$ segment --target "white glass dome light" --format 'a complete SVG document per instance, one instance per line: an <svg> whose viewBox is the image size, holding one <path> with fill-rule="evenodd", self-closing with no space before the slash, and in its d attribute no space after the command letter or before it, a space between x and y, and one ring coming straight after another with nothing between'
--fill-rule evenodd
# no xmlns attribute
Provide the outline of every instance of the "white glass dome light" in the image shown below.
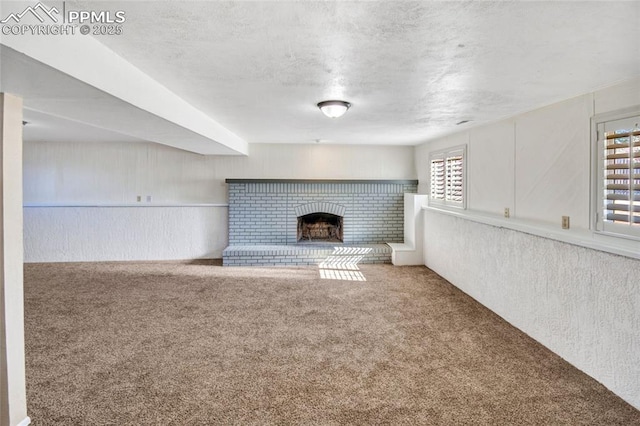
<svg viewBox="0 0 640 426"><path fill-rule="evenodd" d="M329 118L336 118L340 117L345 114L351 105L349 102L337 100L327 100L329 101L324 101L317 104L318 108Z"/></svg>

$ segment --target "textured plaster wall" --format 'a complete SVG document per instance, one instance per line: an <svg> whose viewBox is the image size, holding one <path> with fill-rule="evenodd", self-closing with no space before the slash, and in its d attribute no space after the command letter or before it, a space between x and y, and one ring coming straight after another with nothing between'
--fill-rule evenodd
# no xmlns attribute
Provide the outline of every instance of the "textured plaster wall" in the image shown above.
<svg viewBox="0 0 640 426"><path fill-rule="evenodd" d="M60 261L184 259L209 257L220 258L227 243L228 212L226 178L369 179L415 179L412 147L305 145L251 145L249 157L225 157L203 156L152 143L110 143L100 144L33 142L24 145L25 261L30 262ZM223 204L223 206L185 206L185 204ZM138 194L143 202L136 202Z"/></svg>
<svg viewBox="0 0 640 426"><path fill-rule="evenodd" d="M512 324L537 340L562 357L606 386L634 406L640 409L640 332L640 261L535 236L516 231L495 227L432 211L425 211L424 227L425 264Z"/></svg>
<svg viewBox="0 0 640 426"><path fill-rule="evenodd" d="M428 210L424 214L425 264L516 326L539 341L634 405L640 408L640 274L640 260L573 245L516 231L472 221L473 217L490 217L498 224L519 223L549 236L544 230L557 229L565 236L579 236L603 243L623 245L632 252L640 254L640 242L592 234L590 230L591 175L592 171L590 121L594 114L613 111L640 104L640 79L636 79L488 125L463 131L416 147L416 166L421 194L429 191L429 152L447 147L467 143L467 209L457 217ZM571 230L560 230L561 215L571 216ZM505 207L510 209L511 219L501 219Z"/></svg>

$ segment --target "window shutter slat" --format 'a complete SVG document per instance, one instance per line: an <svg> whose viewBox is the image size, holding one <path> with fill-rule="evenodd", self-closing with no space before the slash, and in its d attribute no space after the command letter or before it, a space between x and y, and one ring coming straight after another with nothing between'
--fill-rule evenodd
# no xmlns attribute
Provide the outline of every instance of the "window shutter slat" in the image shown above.
<svg viewBox="0 0 640 426"><path fill-rule="evenodd" d="M618 163L614 164L610 164L606 166L606 169L609 170L628 170L629 168L629 163Z"/></svg>
<svg viewBox="0 0 640 426"><path fill-rule="evenodd" d="M627 215L613 214L607 214L606 218L611 221L628 222L629 222L629 216ZM632 224L640 224L640 216L632 216Z"/></svg>
<svg viewBox="0 0 640 426"><path fill-rule="evenodd" d="M605 205L607 209L613 211L627 211L640 212L640 205L630 206L632 205L624 204L618 204L613 203Z"/></svg>
<svg viewBox="0 0 640 426"><path fill-rule="evenodd" d="M609 140L614 139L627 138L630 136L640 136L640 130L635 130L631 132L631 131L616 133L611 133L606 135L606 139Z"/></svg>

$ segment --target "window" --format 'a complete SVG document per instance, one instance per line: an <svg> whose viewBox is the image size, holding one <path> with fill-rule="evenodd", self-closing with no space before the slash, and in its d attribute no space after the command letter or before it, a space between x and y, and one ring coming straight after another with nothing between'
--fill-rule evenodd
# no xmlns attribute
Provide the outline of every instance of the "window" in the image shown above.
<svg viewBox="0 0 640 426"><path fill-rule="evenodd" d="M595 118L595 132L597 143L597 181L596 230L604 233L640 239L640 111L635 111Z"/></svg>
<svg viewBox="0 0 640 426"><path fill-rule="evenodd" d="M429 201L430 205L438 205L451 206L461 208L465 208L465 166L466 146L461 146L450 149L434 152L430 154L430 196Z"/></svg>

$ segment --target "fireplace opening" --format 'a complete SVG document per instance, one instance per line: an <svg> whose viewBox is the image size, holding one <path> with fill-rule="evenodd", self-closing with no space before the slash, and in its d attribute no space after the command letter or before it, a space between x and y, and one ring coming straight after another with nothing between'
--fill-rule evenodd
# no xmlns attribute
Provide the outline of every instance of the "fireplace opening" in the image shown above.
<svg viewBox="0 0 640 426"><path fill-rule="evenodd" d="M343 242L343 217L328 213L312 213L298 217L297 238L297 242Z"/></svg>

